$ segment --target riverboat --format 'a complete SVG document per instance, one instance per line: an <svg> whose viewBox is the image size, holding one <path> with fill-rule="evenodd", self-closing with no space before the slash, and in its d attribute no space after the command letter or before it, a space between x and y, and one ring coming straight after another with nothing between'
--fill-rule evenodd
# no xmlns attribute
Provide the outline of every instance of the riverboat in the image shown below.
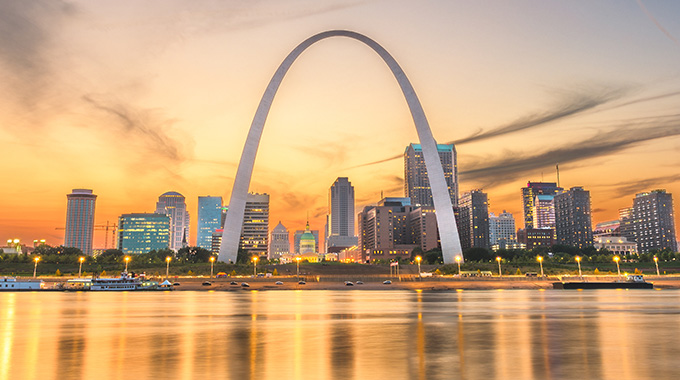
<svg viewBox="0 0 680 380"><path fill-rule="evenodd" d="M44 282L41 280L18 279L15 277L3 277L0 281L0 291L30 290L40 290L44 288Z"/></svg>
<svg viewBox="0 0 680 380"><path fill-rule="evenodd" d="M130 277L127 272L122 272L120 278L95 278L91 280L90 291L121 291L142 290L142 280L138 277Z"/></svg>
<svg viewBox="0 0 680 380"><path fill-rule="evenodd" d="M653 289L653 284L645 281L642 275L628 275L627 279L623 281L603 282L573 281L575 282L557 282L553 283L553 289Z"/></svg>

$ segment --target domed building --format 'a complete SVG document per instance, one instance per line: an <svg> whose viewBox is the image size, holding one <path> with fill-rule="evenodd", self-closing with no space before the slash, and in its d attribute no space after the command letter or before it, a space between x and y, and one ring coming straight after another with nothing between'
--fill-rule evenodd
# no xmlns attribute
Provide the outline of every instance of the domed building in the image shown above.
<svg viewBox="0 0 680 380"><path fill-rule="evenodd" d="M307 222L305 232L300 236L299 255L312 254L316 254L316 239L314 235L310 229L309 222Z"/></svg>

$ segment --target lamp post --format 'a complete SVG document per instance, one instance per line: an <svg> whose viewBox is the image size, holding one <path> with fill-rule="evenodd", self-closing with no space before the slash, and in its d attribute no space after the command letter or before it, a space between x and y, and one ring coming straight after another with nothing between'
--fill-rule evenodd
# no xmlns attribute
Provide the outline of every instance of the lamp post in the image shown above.
<svg viewBox="0 0 680 380"><path fill-rule="evenodd" d="M79 266L79 272L78 276L80 279L81 275L82 265L85 260L85 257L80 257L79 260L80 265Z"/></svg>
<svg viewBox="0 0 680 380"><path fill-rule="evenodd" d="M660 276L660 274L658 264L658 257L656 256L654 256L653 260L654 260L656 267L657 275Z"/></svg>
<svg viewBox="0 0 680 380"><path fill-rule="evenodd" d="M300 280L299 271L300 257L299 256L294 259L296 259L297 269L296 271L297 275L297 281L299 282Z"/></svg>
<svg viewBox="0 0 680 380"><path fill-rule="evenodd" d="M499 256L495 258L498 263L499 278L502 277L501 266L501 262L502 258Z"/></svg>
<svg viewBox="0 0 680 380"><path fill-rule="evenodd" d="M541 273L541 278L545 277L544 276L544 273L542 264L543 258L542 256L538 256L537 259L539 261Z"/></svg>
<svg viewBox="0 0 680 380"><path fill-rule="evenodd" d="M169 264L172 258L169 256L167 256L165 260L166 260L166 280L168 280L169 276Z"/></svg>
<svg viewBox="0 0 680 380"><path fill-rule="evenodd" d="M129 256L125 256L124 260L125 262L125 271L127 274L128 270L128 264L130 260L130 257Z"/></svg>
<svg viewBox="0 0 680 380"><path fill-rule="evenodd" d="M582 277L582 273L580 264L581 258L578 256L576 256L575 259L577 261L579 273L579 277Z"/></svg>
<svg viewBox="0 0 680 380"><path fill-rule="evenodd" d="M258 259L258 257L253 257L253 259L252 259L254 264L253 275L253 277L256 277L256 267Z"/></svg>
<svg viewBox="0 0 680 380"><path fill-rule="evenodd" d="M34 260L35 263L34 268L34 272L33 276L35 279L37 270L37 265L40 260L40 257L36 257Z"/></svg>
<svg viewBox="0 0 680 380"><path fill-rule="evenodd" d="M460 278L461 272L461 266L460 268L461 256L459 255L455 257L455 261L457 262L458 268L458 274Z"/></svg>
<svg viewBox="0 0 680 380"><path fill-rule="evenodd" d="M216 257L212 256L210 258L211 267L210 278L213 278L213 270L214 266L215 258Z"/></svg>
<svg viewBox="0 0 680 380"><path fill-rule="evenodd" d="M614 260L617 266L617 272L619 277L621 276L619 263L620 259L618 256L614 256L613 260Z"/></svg>
<svg viewBox="0 0 680 380"><path fill-rule="evenodd" d="M418 267L418 274L420 279L422 279L421 268L420 264L422 259L420 256L416 256L415 260L416 260Z"/></svg>

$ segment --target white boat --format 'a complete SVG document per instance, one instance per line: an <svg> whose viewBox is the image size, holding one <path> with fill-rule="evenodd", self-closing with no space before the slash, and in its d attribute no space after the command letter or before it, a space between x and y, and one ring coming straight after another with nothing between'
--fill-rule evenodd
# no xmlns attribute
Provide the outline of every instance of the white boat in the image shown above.
<svg viewBox="0 0 680 380"><path fill-rule="evenodd" d="M122 272L120 278L96 278L91 280L90 291L124 291L137 290L142 288L142 283L141 279L137 277L135 278L128 276L127 272Z"/></svg>
<svg viewBox="0 0 680 380"><path fill-rule="evenodd" d="M0 291L26 290L40 290L44 288L44 282L41 280L28 280L30 279L17 280L17 278L11 278L5 277L0 280Z"/></svg>

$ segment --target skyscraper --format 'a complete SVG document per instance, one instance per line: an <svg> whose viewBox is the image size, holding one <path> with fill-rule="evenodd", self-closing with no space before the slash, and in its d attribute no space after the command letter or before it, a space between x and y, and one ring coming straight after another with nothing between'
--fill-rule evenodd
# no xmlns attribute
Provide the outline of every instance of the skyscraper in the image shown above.
<svg viewBox="0 0 680 380"><path fill-rule="evenodd" d="M536 195L554 196L560 193L563 189L552 182L528 182L526 187L522 188L522 193L525 229L536 228L540 228L537 224L534 217ZM552 217L554 221L554 209L552 209ZM544 197L543 200L548 201L548 197Z"/></svg>
<svg viewBox="0 0 680 380"><path fill-rule="evenodd" d="M556 243L580 248L584 248L593 245L590 193L581 187L572 187L571 189L554 197L555 213L555 223Z"/></svg>
<svg viewBox="0 0 680 380"><path fill-rule="evenodd" d="M268 258L271 260L280 258L282 255L290 253L290 235L288 230L284 227L280 221L277 226L271 231L269 243L268 254Z"/></svg>
<svg viewBox="0 0 680 380"><path fill-rule="evenodd" d="M460 235L462 249L466 249L474 247L490 249L489 232L489 224L488 195L478 189L466 192L461 195L458 211L458 227Z"/></svg>
<svg viewBox="0 0 680 380"><path fill-rule="evenodd" d="M334 248L338 250L356 245L358 244L358 239L355 235L354 210L355 205L354 188L349 181L347 177L338 177L329 190L328 227L326 238L326 252L330 252L329 248Z"/></svg>
<svg viewBox="0 0 680 380"><path fill-rule="evenodd" d="M92 255L92 251L94 224L95 203L97 196L93 194L93 191L89 189L73 189L71 194L67 194L67 209L65 233L64 246L78 248L86 255Z"/></svg>
<svg viewBox="0 0 680 380"><path fill-rule="evenodd" d="M412 143L407 146L404 155L404 182L405 196L411 198L411 204L415 206L433 206L432 193L426 168L421 145ZM457 156L454 144L437 144L437 148L452 203L455 206L458 202L458 187Z"/></svg>
<svg viewBox="0 0 680 380"><path fill-rule="evenodd" d="M166 192L160 196L156 206L156 213L170 216L170 249L175 250L182 248L184 242L188 243L189 239L190 220L190 216L187 210L184 196L176 192Z"/></svg>
<svg viewBox="0 0 680 380"><path fill-rule="evenodd" d="M490 246L498 245L501 242L510 243L516 241L516 237L515 220L512 214L504 210L501 214L497 216L493 213L489 213L489 234Z"/></svg>
<svg viewBox="0 0 680 380"><path fill-rule="evenodd" d="M674 252L677 248L677 243L675 231L672 194L668 193L662 189L636 194L633 203L633 228L638 247L638 252L645 253L656 249L660 250L665 249L669 249Z"/></svg>
<svg viewBox="0 0 680 380"><path fill-rule="evenodd" d="M130 214L124 214L119 217L118 228L118 249L125 254L140 254L147 253L152 250L160 250L169 248L170 238L170 218L168 215L153 213L132 213Z"/></svg>
<svg viewBox="0 0 680 380"><path fill-rule="evenodd" d="M212 241L212 235L215 231L217 229L221 228L222 202L222 197L204 196L198 196L198 216L197 237L196 246L210 250Z"/></svg>
<svg viewBox="0 0 680 380"><path fill-rule="evenodd" d="M247 197L247 201L245 206L244 217L241 234L240 248L254 254L263 255L267 255L269 232L269 194L248 193Z"/></svg>

